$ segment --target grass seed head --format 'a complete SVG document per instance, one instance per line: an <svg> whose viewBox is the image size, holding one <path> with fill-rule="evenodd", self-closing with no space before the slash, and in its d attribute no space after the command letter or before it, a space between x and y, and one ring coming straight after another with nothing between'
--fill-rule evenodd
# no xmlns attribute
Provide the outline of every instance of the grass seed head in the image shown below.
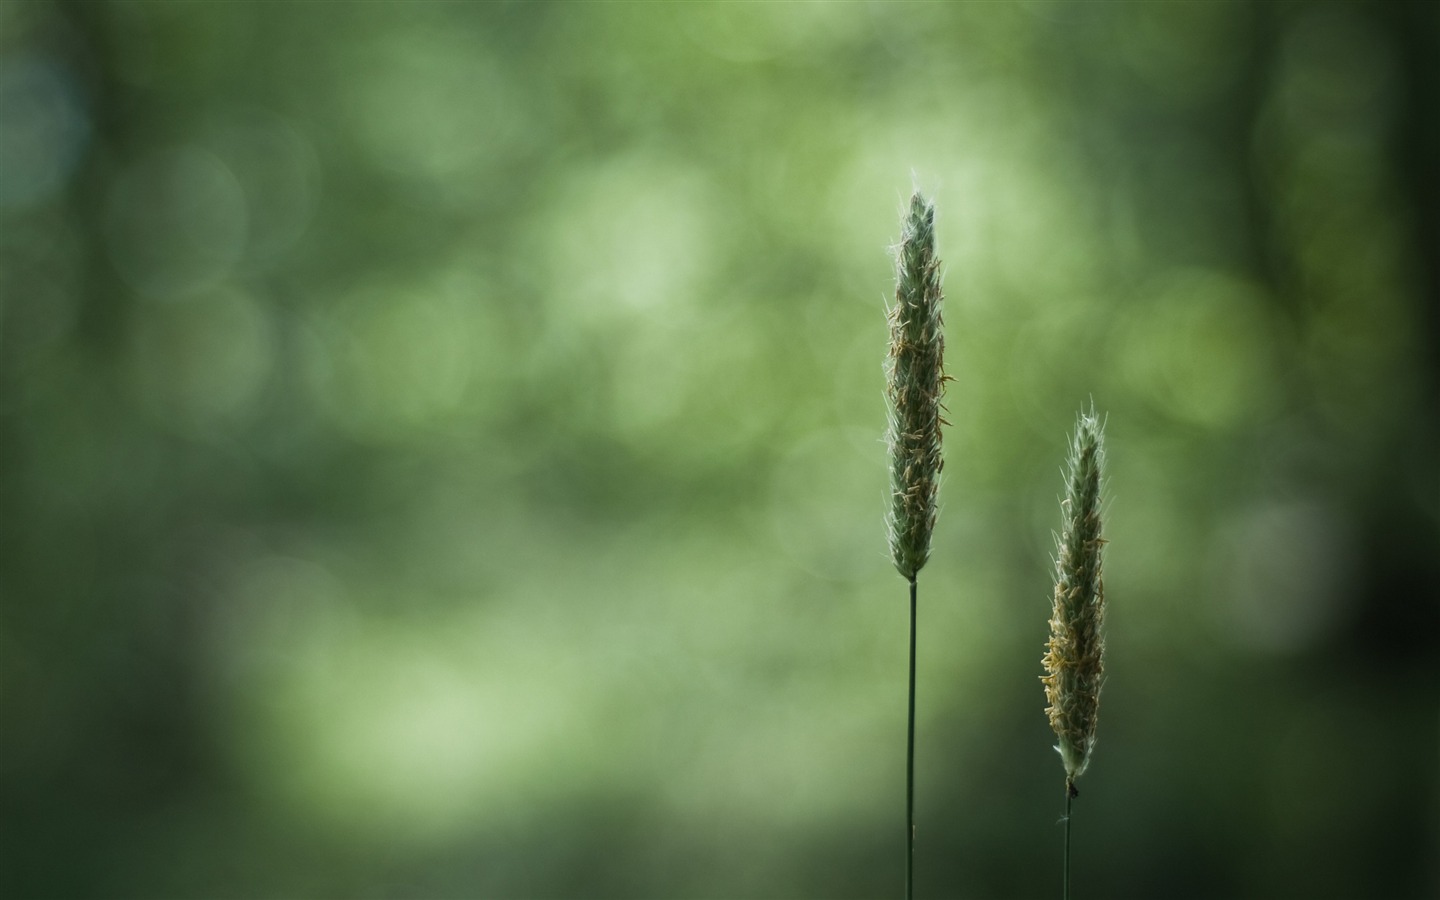
<svg viewBox="0 0 1440 900"><path fill-rule="evenodd" d="M1103 679L1105 642L1102 628L1105 611L1101 498L1105 457L1102 422L1091 407L1090 412L1080 414L1072 442L1068 464L1066 496L1062 503L1063 531L1059 537L1050 639L1043 660L1046 673L1042 678L1048 702L1047 714L1058 739L1057 749L1064 763L1069 787L1086 770L1094 748L1100 691Z"/></svg>
<svg viewBox="0 0 1440 900"><path fill-rule="evenodd" d="M895 304L889 309L890 342L886 365L889 414L887 438L891 462L891 501L887 522L892 560L901 575L912 581L928 559L931 535L936 521L939 478L943 462L941 453L942 399L946 377L943 371L944 344L939 263L935 255L934 207L918 193L913 195L902 225L902 235L897 251L897 283Z"/></svg>

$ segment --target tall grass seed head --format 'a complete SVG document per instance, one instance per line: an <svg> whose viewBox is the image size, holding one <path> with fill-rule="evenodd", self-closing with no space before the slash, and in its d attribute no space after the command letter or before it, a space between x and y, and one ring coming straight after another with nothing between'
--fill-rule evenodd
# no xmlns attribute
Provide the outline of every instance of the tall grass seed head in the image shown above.
<svg viewBox="0 0 1440 900"><path fill-rule="evenodd" d="M897 280L895 303L888 311L890 342L886 363L888 414L887 441L891 463L891 501L886 523L892 559L899 573L911 581L928 560L931 537L937 517L939 478L942 467L941 426L949 424L943 418L942 396L944 391L942 295L939 262L935 255L934 207L917 192L911 199L896 252Z"/></svg>
<svg viewBox="0 0 1440 900"><path fill-rule="evenodd" d="M1058 739L1057 749L1064 763L1068 787L1088 767L1095 744L1099 699L1103 679L1105 647L1103 628L1105 605L1103 578L1102 492L1105 458L1103 424L1092 408L1079 416L1069 452L1066 495L1062 503L1063 529L1057 540L1056 575L1050 624L1051 634L1043 661L1046 674L1042 677L1048 703L1047 714Z"/></svg>

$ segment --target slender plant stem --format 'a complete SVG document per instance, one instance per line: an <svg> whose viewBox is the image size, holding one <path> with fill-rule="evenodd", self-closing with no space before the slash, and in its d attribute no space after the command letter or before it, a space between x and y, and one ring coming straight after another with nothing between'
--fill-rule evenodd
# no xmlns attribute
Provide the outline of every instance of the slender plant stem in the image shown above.
<svg viewBox="0 0 1440 900"><path fill-rule="evenodd" d="M1067 778L1066 787L1066 808L1064 820L1063 886L1062 896L1063 900L1069 900L1070 870L1071 809L1073 799L1077 792L1074 788L1073 783Z"/></svg>
<svg viewBox="0 0 1440 900"><path fill-rule="evenodd" d="M914 817L914 767L915 721L916 655L916 579L912 577L909 584L910 610L908 701L906 786L907 824L906 900L913 900Z"/></svg>

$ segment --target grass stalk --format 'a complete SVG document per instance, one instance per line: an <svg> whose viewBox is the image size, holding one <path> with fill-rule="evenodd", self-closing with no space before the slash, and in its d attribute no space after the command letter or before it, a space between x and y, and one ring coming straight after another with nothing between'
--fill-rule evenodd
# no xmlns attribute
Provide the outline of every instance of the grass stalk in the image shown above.
<svg viewBox="0 0 1440 900"><path fill-rule="evenodd" d="M897 251L896 303L888 310L890 341L886 364L888 413L887 440L891 464L891 500L886 528L894 567L909 583L910 613L906 780L906 900L914 900L914 794L917 574L929 559L931 537L938 512L937 501L942 458L941 454L942 398L946 377L943 371L943 328L939 263L935 256L934 207L916 192L911 198Z"/></svg>
<svg viewBox="0 0 1440 900"><path fill-rule="evenodd" d="M1074 781L1089 767L1095 743L1100 692L1103 681L1105 646L1103 627L1105 612L1101 502L1105 456L1102 424L1093 408L1079 416L1069 453L1066 496L1062 503L1063 529L1057 540L1058 548L1050 636L1043 662L1046 673L1042 678L1049 706L1045 709L1058 740L1056 748L1064 764L1066 797L1063 898L1069 898L1071 817L1073 799L1078 795Z"/></svg>
<svg viewBox="0 0 1440 900"><path fill-rule="evenodd" d="M913 900L914 820L914 771L916 675L917 591L916 580L912 578L909 583L910 591L909 671L908 686L906 793L907 837L906 880L906 900Z"/></svg>
<svg viewBox="0 0 1440 900"><path fill-rule="evenodd" d="M1062 900L1069 900L1070 874L1071 825L1072 801L1078 793L1072 781L1067 777L1065 793L1066 797L1064 821L1063 877Z"/></svg>

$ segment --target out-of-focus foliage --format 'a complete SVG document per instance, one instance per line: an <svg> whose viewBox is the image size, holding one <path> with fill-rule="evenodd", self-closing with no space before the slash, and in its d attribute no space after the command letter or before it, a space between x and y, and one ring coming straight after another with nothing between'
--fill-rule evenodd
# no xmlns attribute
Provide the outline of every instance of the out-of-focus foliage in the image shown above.
<svg viewBox="0 0 1440 900"><path fill-rule="evenodd" d="M1063 777L1039 684L1066 431L1089 398L1109 416L1109 663L1095 760L1076 806L1075 890L1091 897L1422 897L1440 892L1440 727L1434 698L1437 624L1437 15L1429 3L638 4L9 2L0 8L0 886L5 897L874 897L896 893L902 878L906 593L885 556L882 364L898 215L913 183L937 201L951 375L943 506L920 596L917 896L1031 898L1058 891Z"/></svg>

